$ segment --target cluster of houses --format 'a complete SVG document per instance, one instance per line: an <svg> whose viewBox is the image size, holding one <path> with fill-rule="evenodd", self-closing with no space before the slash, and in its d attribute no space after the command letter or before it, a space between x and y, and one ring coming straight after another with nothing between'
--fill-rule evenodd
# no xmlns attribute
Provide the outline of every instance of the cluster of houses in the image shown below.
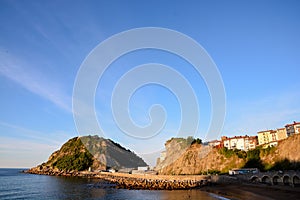
<svg viewBox="0 0 300 200"><path fill-rule="evenodd" d="M275 130L271 130L259 131L256 136L247 136L249 135L242 136L238 136L230 137L222 136L220 140L215 140L208 142L208 145L217 148L221 148L225 147L229 149L236 149L246 151L254 149L258 146L262 146L262 148L272 147L273 146L277 146L278 142L287 138L295 134L300 134L300 122L295 122L285 125L285 128L279 128ZM140 174L157 174L157 172L147 166L140 166L136 168L122 168L118 170L111 168L106 171L113 173L118 171L119 173ZM255 168L251 168L247 169L234 169L229 172L229 174L252 173L256 173L257 169ZM162 151L159 159L162 161L166 158L166 151Z"/></svg>
<svg viewBox="0 0 300 200"><path fill-rule="evenodd" d="M221 140L216 140L208 142L208 145L211 146L218 148L222 148L225 147L229 149L237 149L241 150L246 151L254 149L258 146L262 146L262 148L272 147L273 146L277 146L278 142L287 138L295 134L299 134L300 132L300 122L296 122L294 121L293 123L285 125L285 127L283 128L279 128L275 130L271 130L259 131L256 136L247 136L249 135L241 136L227 137L225 136L221 137Z"/></svg>

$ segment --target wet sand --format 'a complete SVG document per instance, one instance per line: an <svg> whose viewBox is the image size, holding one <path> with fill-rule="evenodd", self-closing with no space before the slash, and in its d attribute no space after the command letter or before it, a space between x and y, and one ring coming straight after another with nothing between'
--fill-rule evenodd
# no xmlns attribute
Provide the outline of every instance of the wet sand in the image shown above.
<svg viewBox="0 0 300 200"><path fill-rule="evenodd" d="M255 185L253 184L222 184L217 185L209 186L204 186L204 187L199 190L201 190L212 193L234 200L279 200L288 199L293 200L300 199L300 187L296 187L294 188L290 186L271 186L260 184Z"/></svg>

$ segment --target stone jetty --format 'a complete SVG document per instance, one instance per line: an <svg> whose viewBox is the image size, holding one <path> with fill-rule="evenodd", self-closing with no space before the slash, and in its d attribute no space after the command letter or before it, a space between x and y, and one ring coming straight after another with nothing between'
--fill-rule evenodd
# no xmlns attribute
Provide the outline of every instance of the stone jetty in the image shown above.
<svg viewBox="0 0 300 200"><path fill-rule="evenodd" d="M33 168L24 172L28 173L45 175L60 176L81 177L90 178L96 178L107 181L114 184L116 188L133 189L161 190L191 189L196 188L210 184L211 177L202 175L173 175L175 176L167 175L162 175L140 174L136 174L114 173L105 172L71 171L64 171L54 170L50 168L46 169Z"/></svg>
<svg viewBox="0 0 300 200"><path fill-rule="evenodd" d="M94 176L115 184L117 188L134 189L162 190L166 190L189 189L198 188L205 185L210 183L210 176L203 176L197 175L193 176L187 175L176 176L160 175L151 175L145 174L137 175L117 173L112 173L103 172Z"/></svg>

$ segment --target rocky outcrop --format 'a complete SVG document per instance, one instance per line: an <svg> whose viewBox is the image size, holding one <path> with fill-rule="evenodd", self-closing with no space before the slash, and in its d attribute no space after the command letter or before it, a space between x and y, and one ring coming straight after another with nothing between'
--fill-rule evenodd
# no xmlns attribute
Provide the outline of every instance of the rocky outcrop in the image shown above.
<svg viewBox="0 0 300 200"><path fill-rule="evenodd" d="M86 149L94 155L94 169L97 169L97 165L101 166L100 168L101 170L103 165L107 168L113 168L119 170L117 169L124 168L136 168L139 166L147 166L147 165L143 160L143 159L139 157L133 152L123 147L119 144L109 139L105 139L101 137L95 136L85 136L87 137L82 137L80 138L83 144L85 145Z"/></svg>
<svg viewBox="0 0 300 200"><path fill-rule="evenodd" d="M85 136L81 137L76 137L71 139L64 144L62 146L59 150L52 153L47 162L33 168L27 172L31 173L53 175L73 175L77 173L77 171L83 171L89 168L96 171L106 170L108 168L120 169L121 168L136 168L139 166L146 166L147 164L139 157L137 155L111 140L96 136Z"/></svg>
<svg viewBox="0 0 300 200"><path fill-rule="evenodd" d="M173 174L177 175L198 174L204 174L208 172L216 171L221 172L228 172L229 169L238 167L242 167L245 163L244 159L239 158L235 155L227 159L224 155L220 154L218 150L206 145L198 144L194 144L187 148L186 150L178 159L170 164L159 169L159 174L168 174L172 175Z"/></svg>
<svg viewBox="0 0 300 200"><path fill-rule="evenodd" d="M263 171L268 170L300 170L300 134L295 135L291 136L286 139L279 142L277 147L265 149L258 148L254 150L246 152L242 151L231 151L230 155L223 152L219 149L213 148L207 145L197 144L190 145L185 148L180 148L182 140L171 140L166 143L166 151L162 153L162 159L158 159L156 170L161 174L176 175L216 173L228 173L228 170L235 168L252 167L258 168Z"/></svg>
<svg viewBox="0 0 300 200"><path fill-rule="evenodd" d="M157 159L157 163L155 169L158 171L170 165L183 155L189 147L192 141L193 140L189 141L188 139L180 138L172 138L165 143L165 148L166 150L161 154L162 156L161 157Z"/></svg>
<svg viewBox="0 0 300 200"><path fill-rule="evenodd" d="M292 163L300 163L300 134L294 134L296 135L291 136L286 139L279 142L278 146L270 150L270 152L266 153L263 155L261 155L261 158L262 162L267 164L272 165L283 160L287 160Z"/></svg>
<svg viewBox="0 0 300 200"><path fill-rule="evenodd" d="M69 177L67 176L78 177L88 177L90 178L95 176L91 173L84 173L74 170L70 171L66 170L60 170L56 168L48 167L50 166L39 165L39 166L23 171L26 173L42 175L59 176L64 176Z"/></svg>

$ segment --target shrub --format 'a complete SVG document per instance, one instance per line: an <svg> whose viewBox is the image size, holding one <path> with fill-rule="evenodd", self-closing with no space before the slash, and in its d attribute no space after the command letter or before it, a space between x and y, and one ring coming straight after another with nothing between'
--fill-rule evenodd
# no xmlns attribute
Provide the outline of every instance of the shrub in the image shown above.
<svg viewBox="0 0 300 200"><path fill-rule="evenodd" d="M93 163L93 157L91 153L87 151L81 140L82 139L80 139L76 137L71 139L66 143L62 146L61 150L57 152L58 154L56 157L51 160L51 162L55 160L52 164L53 167L56 167L61 170L68 170L66 171L75 170L80 171L88 169Z"/></svg>
<svg viewBox="0 0 300 200"><path fill-rule="evenodd" d="M223 155L227 158L229 158L235 155L235 154L234 150L226 148L227 147L222 147L224 148L219 149L219 153Z"/></svg>
<svg viewBox="0 0 300 200"><path fill-rule="evenodd" d="M235 154L239 157L238 158L246 159L247 157L247 153L245 151L239 150L234 150Z"/></svg>
<svg viewBox="0 0 300 200"><path fill-rule="evenodd" d="M259 148L255 148L257 149L249 150L247 153L247 159L250 160L260 160L260 149Z"/></svg>
<svg viewBox="0 0 300 200"><path fill-rule="evenodd" d="M195 139L193 139L192 143L191 141L191 145L194 144L202 144L202 140L199 138Z"/></svg>
<svg viewBox="0 0 300 200"><path fill-rule="evenodd" d="M66 171L75 170L80 171L88 169L92 164L93 162L93 156L88 152L81 152L74 155L65 155L57 159L57 161L53 163L53 166L56 167L61 170L68 170Z"/></svg>
<svg viewBox="0 0 300 200"><path fill-rule="evenodd" d="M268 147L264 149L260 149L260 152L261 156L265 156L269 154L274 152L276 148L273 146L272 147L268 146Z"/></svg>

